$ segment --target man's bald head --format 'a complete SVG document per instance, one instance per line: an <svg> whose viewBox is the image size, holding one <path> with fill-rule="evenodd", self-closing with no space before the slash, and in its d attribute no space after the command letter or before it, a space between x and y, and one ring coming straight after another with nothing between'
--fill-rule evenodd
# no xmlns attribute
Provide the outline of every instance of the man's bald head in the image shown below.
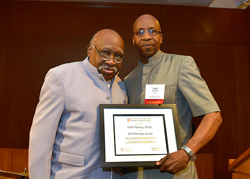
<svg viewBox="0 0 250 179"><path fill-rule="evenodd" d="M160 46L162 42L162 37L160 25L157 19L153 16L149 14L144 14L137 18L134 23L133 28L134 33L133 38L133 43L137 50L143 63L148 63L148 58L152 57L154 55L160 50Z"/></svg>
<svg viewBox="0 0 250 179"><path fill-rule="evenodd" d="M89 56L89 61L93 66L97 68L98 72L102 74L106 81L107 80L111 80L118 72L122 64L123 63L116 63L113 58L123 58L124 54L124 43L122 38L116 31L109 29L104 29L99 31L95 34L91 40L87 50L88 58ZM108 56L109 60L104 60L103 55Z"/></svg>
<svg viewBox="0 0 250 179"><path fill-rule="evenodd" d="M121 40L124 44L122 37L115 31L111 29L103 29L95 33L91 40L90 39L90 44L92 44L96 42L97 40L101 40L102 37L106 37L104 38L108 37L117 38L117 40Z"/></svg>
<svg viewBox="0 0 250 179"><path fill-rule="evenodd" d="M135 29L138 25L139 24L143 24L141 23L145 24L145 22L154 22L154 23L158 29L159 30L161 31L160 24L158 20L153 16L149 14L144 14L140 16L135 20L135 21L133 25L133 31L137 30Z"/></svg>

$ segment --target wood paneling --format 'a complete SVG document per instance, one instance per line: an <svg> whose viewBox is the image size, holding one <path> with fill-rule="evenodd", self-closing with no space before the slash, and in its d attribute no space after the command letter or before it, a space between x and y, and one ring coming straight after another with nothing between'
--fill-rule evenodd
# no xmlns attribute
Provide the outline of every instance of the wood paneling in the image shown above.
<svg viewBox="0 0 250 179"><path fill-rule="evenodd" d="M147 5L139 4L141 5L133 4L114 4L102 3L98 5L94 5L86 10L88 15L86 21L88 21L88 25L86 27L86 38L90 38L93 36L93 32L95 32L101 29L106 28L110 28L115 30L125 39L131 39L133 34L132 25L133 27L134 20L142 14L149 13L153 15L158 18L160 18L160 6L158 5L150 5L152 6Z"/></svg>
<svg viewBox="0 0 250 179"><path fill-rule="evenodd" d="M124 78L138 63L139 57L132 43L132 26L135 19L142 14L147 13L154 15L160 21L163 35L162 51L166 52L193 56L204 78L221 109L224 121L214 139L205 146L200 152L213 153L214 157L214 178L229 178L229 173L227 169L227 159L236 157L249 146L249 122L250 80L249 76L250 66L250 37L249 33L250 27L250 9L245 10L196 7L189 7L158 5L110 3L60 2L20 1L0 1L0 137L0 147L19 148L28 148L29 131L42 84L47 71L51 68L64 63L83 60L86 56L86 49L90 39L99 29L110 28L116 30L125 40L125 57L119 77ZM195 126L199 124L200 119L195 119Z"/></svg>
<svg viewBox="0 0 250 179"><path fill-rule="evenodd" d="M242 34L242 28L244 28L245 23L244 18L240 20L232 17L235 16L239 17L239 11L233 12L232 10L226 9L211 8L201 7L178 7L166 6L162 6L161 15L161 24L163 35L164 40L171 41L198 42L221 43L234 43L234 41L240 42L245 42L245 35L247 34ZM238 33L242 35L237 35L238 39L233 37ZM236 27L234 21L238 22Z"/></svg>
<svg viewBox="0 0 250 179"><path fill-rule="evenodd" d="M195 163L197 169L198 177L201 179L212 179L213 177L213 154L202 153L198 153L196 154L197 158L197 159ZM203 164L206 163L206 165Z"/></svg>
<svg viewBox="0 0 250 179"><path fill-rule="evenodd" d="M67 2L63 3L57 2L13 2L12 13L11 25L10 30L10 36L26 36L49 37L84 37L84 31L86 24L85 22L86 12L85 8L80 5L77 5L77 3L71 3Z"/></svg>
<svg viewBox="0 0 250 179"><path fill-rule="evenodd" d="M250 128L250 123L249 121L250 117L250 113L249 108L250 110L249 97L249 89L250 89L249 85L248 80L244 80L246 76L249 76L248 65L248 51L247 46L239 45L235 45L234 48L235 60L235 64L236 94L236 100L237 120L236 118L237 124L237 139L238 145L237 156L243 153L250 145L250 136L246 133Z"/></svg>
<svg viewBox="0 0 250 179"><path fill-rule="evenodd" d="M14 51L11 47L11 42L9 42L8 51L8 56L5 67L5 71L6 75L5 74L4 95L2 101L4 105L3 108L3 119L1 122L4 127L2 133L3 131L5 137L1 138L1 147L5 146L8 147L12 146L18 148L19 146L18 144L20 140L19 132L21 113L22 100L21 102L22 97L20 93L22 91L23 77L23 68L24 62L19 58L25 58L24 53L23 51L18 51L22 48L16 48ZM22 45L20 39L17 39L15 43L16 47L22 47ZM13 58L12 56L18 56L17 58Z"/></svg>
<svg viewBox="0 0 250 179"><path fill-rule="evenodd" d="M165 41L203 42L216 43L241 43L246 44L245 14L245 11L224 9L201 7L182 7L162 6L161 13L161 25L162 31L164 35L163 37Z"/></svg>
<svg viewBox="0 0 250 179"><path fill-rule="evenodd" d="M0 170L5 171L11 171L11 163L12 153L12 149L4 148L0 148L0 156L1 160L0 165Z"/></svg>
<svg viewBox="0 0 250 179"><path fill-rule="evenodd" d="M25 167L27 169L26 172L28 172L28 149L24 149L6 148L0 148L0 159L1 157L0 164L0 170L9 172L13 172L17 173L24 172Z"/></svg>
<svg viewBox="0 0 250 179"><path fill-rule="evenodd" d="M232 10L233 14L232 15L232 20L231 22L232 26L231 35L233 39L233 43L236 44L249 44L248 38L247 36L249 35L249 31L247 31L247 23L249 23L247 19L246 18L246 11L244 10Z"/></svg>
<svg viewBox="0 0 250 179"><path fill-rule="evenodd" d="M12 149L12 170L10 171L15 172L24 172L24 171L28 172L28 150L26 149Z"/></svg>
<svg viewBox="0 0 250 179"><path fill-rule="evenodd" d="M3 1L5 2L0 2L0 25L1 23L0 28L0 35L3 36L7 36L9 31L10 24L11 14L11 2L7 2Z"/></svg>
<svg viewBox="0 0 250 179"><path fill-rule="evenodd" d="M246 11L246 26L248 34L247 32L247 38L248 40L247 41L249 46L250 42L250 33L249 35L250 27L250 5Z"/></svg>
<svg viewBox="0 0 250 179"><path fill-rule="evenodd" d="M250 61L250 32L249 34L250 30L250 7L249 5L246 11L246 21L247 31L248 51L248 61ZM250 85L250 62L248 62L248 68L249 76L248 81ZM248 130L248 136L250 136L250 130ZM249 102L250 100L250 94L249 96ZM250 93L250 88L249 90L249 95Z"/></svg>
<svg viewBox="0 0 250 179"><path fill-rule="evenodd" d="M6 134L4 130L4 128L7 126L3 125L3 121L6 119L3 116L3 112L4 112L3 108L5 104L4 105L3 99L4 101L5 92L6 74L5 75L6 71L7 54L8 46L8 38L2 37L0 37L0 136L1 136L5 136ZM0 139L0 141L2 137L1 138ZM1 142L0 143L1 145Z"/></svg>

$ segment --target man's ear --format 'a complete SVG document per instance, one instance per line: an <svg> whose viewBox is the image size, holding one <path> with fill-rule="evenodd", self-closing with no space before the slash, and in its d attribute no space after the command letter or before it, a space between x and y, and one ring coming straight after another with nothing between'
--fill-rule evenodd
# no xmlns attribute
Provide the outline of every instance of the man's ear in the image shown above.
<svg viewBox="0 0 250 179"><path fill-rule="evenodd" d="M135 47L135 45L134 38L132 38L132 42Z"/></svg>
<svg viewBox="0 0 250 179"><path fill-rule="evenodd" d="M87 56L90 57L90 56L93 52L93 48L92 44L89 44L87 47Z"/></svg>
<svg viewBox="0 0 250 179"><path fill-rule="evenodd" d="M160 42L160 44L162 44L163 38L162 34L160 34L160 39L161 37Z"/></svg>

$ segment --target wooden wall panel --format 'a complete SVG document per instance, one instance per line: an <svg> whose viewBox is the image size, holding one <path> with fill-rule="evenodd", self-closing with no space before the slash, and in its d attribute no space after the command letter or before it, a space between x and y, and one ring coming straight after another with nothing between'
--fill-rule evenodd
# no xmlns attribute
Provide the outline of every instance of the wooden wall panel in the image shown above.
<svg viewBox="0 0 250 179"><path fill-rule="evenodd" d="M233 39L233 43L236 44L249 44L249 41L247 40L249 35L249 31L247 31L247 23L249 23L249 20L246 19L246 10L232 10L233 14L232 15L232 26L231 35Z"/></svg>
<svg viewBox="0 0 250 179"><path fill-rule="evenodd" d="M90 38L93 36L93 32L95 32L101 29L106 28L110 28L115 30L125 39L131 39L133 34L132 27L135 20L138 17L142 14L148 13L153 14L156 18L160 18L160 6L158 5L151 5L151 6L140 4L141 5L133 4L115 4L101 3L104 5L94 5L91 7L87 9L87 13L86 20L88 23L86 27L86 38Z"/></svg>
<svg viewBox="0 0 250 179"><path fill-rule="evenodd" d="M26 172L28 172L28 149L12 149L12 167L11 171L14 172L18 173L23 172L24 172L26 168Z"/></svg>
<svg viewBox="0 0 250 179"><path fill-rule="evenodd" d="M0 148L0 159L1 157L0 164L0 170L9 172L13 172L17 173L24 172L25 167L26 168L26 172L28 172L28 149L24 149L6 148Z"/></svg>
<svg viewBox="0 0 250 179"><path fill-rule="evenodd" d="M12 13L13 11L12 17L10 31L10 36L27 36L50 37L84 37L84 30L86 25L85 22L85 17L86 13L85 8L80 5L74 3L64 2L66 3L54 2L13 2Z"/></svg>
<svg viewBox="0 0 250 179"><path fill-rule="evenodd" d="M5 126L3 125L3 121L6 120L3 115L4 110L3 109L4 105L3 100L5 95L5 91L4 89L6 81L6 66L7 58L8 42L8 38L2 37L0 37L0 136L5 136L6 134L3 129L7 126ZM1 140L4 137L0 137L0 142ZM0 143L1 145L1 141Z"/></svg>
<svg viewBox="0 0 250 179"><path fill-rule="evenodd" d="M248 46L239 45L235 45L234 47L235 61L235 66L236 92L236 96L237 124L237 139L238 145L237 156L241 155L245 150L249 148L250 144L250 135L247 135L246 130L247 132L250 128L250 110L249 95L250 95L249 91L250 87L247 79L246 81L244 77L249 76L248 64L249 63L248 52Z"/></svg>
<svg viewBox="0 0 250 179"><path fill-rule="evenodd" d="M12 149L4 148L0 148L0 156L1 160L0 165L0 170L5 171L11 171L11 165Z"/></svg>
<svg viewBox="0 0 250 179"><path fill-rule="evenodd" d="M10 24L11 12L11 2L7 2L3 1L5 2L0 2L0 36L7 36L9 31Z"/></svg>
<svg viewBox="0 0 250 179"><path fill-rule="evenodd" d="M249 61L248 65L249 77L248 79L249 79L248 81L250 85L250 61L249 63L250 59L250 32L249 34L250 30L250 7L249 5L246 11L246 18L247 34L248 50L248 63ZM250 130L248 130L248 134L250 137ZM250 95L249 96L249 102L250 100ZM250 89L249 88L249 92L250 94Z"/></svg>
<svg viewBox="0 0 250 179"><path fill-rule="evenodd" d="M2 101L4 105L3 108L3 119L2 124L4 127L2 132L5 134L5 137L1 138L1 147L9 147L11 146L19 148L18 144L20 139L19 137L21 112L22 100L21 102L22 97L20 92L22 91L23 78L23 68L24 62L19 58L25 58L23 51L20 51L24 45L19 38L15 40L16 47L14 50L11 46L14 44L9 39L8 52L8 58L6 62L5 71L6 71L4 89L4 95Z"/></svg>
<svg viewBox="0 0 250 179"><path fill-rule="evenodd" d="M250 43L250 33L249 35L250 27L250 5L246 11L246 21L247 35L247 40L249 46Z"/></svg>
<svg viewBox="0 0 250 179"><path fill-rule="evenodd" d="M250 10L219 9L199 7L188 7L157 5L135 4L103 3L67 2L12 1L8 2L0 1L0 136L6 136L0 138L0 147L21 148L28 148L29 131L42 84L46 73L50 68L64 63L83 60L86 56L86 49L89 41L96 31L105 28L109 28L117 30L125 40L125 59L119 77L124 78L138 63L139 56L132 44L132 26L135 19L141 14L150 13L160 20L163 36L163 44L161 49L166 52L193 56L213 95L221 108L224 121L214 139L200 151L214 154L214 178L230 178L226 167L228 158L235 158L250 143L244 142L250 136L249 123L244 120L245 115L249 117L249 113L243 113L248 107L250 99L249 90L250 80L249 76L250 66L249 60L250 56ZM199 124L200 119L196 119L195 124ZM248 85L243 85L245 81L249 81ZM243 94L248 92L248 96Z"/></svg>
<svg viewBox="0 0 250 179"><path fill-rule="evenodd" d="M199 153L197 153L196 155L197 157L197 161L196 159L195 164L197 169L198 177L201 179L213 179L213 154ZM203 164L206 163L206 165Z"/></svg>
<svg viewBox="0 0 250 179"><path fill-rule="evenodd" d="M160 21L164 40L169 41L195 42L221 43L234 43L236 42L245 43L246 33L242 33L245 27L244 14L241 18L240 14L242 15L239 10L234 11L229 9L208 8L204 7L184 7L162 6L161 13L161 17ZM235 38L235 33L236 35L238 38ZM237 34L242 34L238 36ZM234 24L237 23L237 26ZM238 17L239 19L235 18Z"/></svg>

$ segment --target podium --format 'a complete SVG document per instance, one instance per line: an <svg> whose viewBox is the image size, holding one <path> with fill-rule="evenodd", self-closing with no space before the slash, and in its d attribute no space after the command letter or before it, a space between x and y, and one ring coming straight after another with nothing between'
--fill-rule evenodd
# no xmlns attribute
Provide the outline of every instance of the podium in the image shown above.
<svg viewBox="0 0 250 179"><path fill-rule="evenodd" d="M228 169L232 171L232 179L250 179L250 148L249 148L241 155L236 159L229 159L229 164Z"/></svg>

